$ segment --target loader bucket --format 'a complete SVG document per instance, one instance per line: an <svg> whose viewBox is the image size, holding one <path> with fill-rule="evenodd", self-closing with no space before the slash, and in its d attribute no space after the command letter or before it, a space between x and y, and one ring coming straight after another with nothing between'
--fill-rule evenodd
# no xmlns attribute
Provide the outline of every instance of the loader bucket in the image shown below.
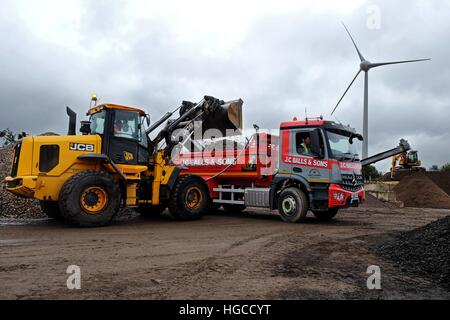
<svg viewBox="0 0 450 320"><path fill-rule="evenodd" d="M224 137L226 136L227 130L238 130L240 131L243 127L243 121L242 112L243 100L237 100L226 102L216 108L213 114L211 114L203 124L203 133L210 129L216 129L220 131Z"/></svg>

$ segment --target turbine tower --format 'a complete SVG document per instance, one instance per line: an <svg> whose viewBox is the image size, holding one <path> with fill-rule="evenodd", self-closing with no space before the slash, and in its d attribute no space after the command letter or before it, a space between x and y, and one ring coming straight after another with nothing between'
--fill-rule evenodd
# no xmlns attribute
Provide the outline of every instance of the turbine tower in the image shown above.
<svg viewBox="0 0 450 320"><path fill-rule="evenodd" d="M423 59L400 61L388 62L376 63L372 63L364 58L354 40L352 36L347 28L343 22L343 25L349 36L356 50L361 62L359 71L357 73L333 110L332 115L334 114L337 108L353 84L361 72L365 72L364 91L364 100L363 123L363 138L364 136L362 155L362 160L368 157L368 97L368 73L370 69L382 66L407 63L425 61L432 60L430 59Z"/></svg>

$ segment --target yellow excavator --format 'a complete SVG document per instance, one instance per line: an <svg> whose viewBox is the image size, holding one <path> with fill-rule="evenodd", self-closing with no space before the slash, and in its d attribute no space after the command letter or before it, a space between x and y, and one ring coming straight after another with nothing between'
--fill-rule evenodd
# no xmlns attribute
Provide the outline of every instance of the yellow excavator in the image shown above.
<svg viewBox="0 0 450 320"><path fill-rule="evenodd" d="M62 136L26 136L15 145L11 173L2 183L2 187L16 196L39 199L42 210L50 217L64 220L81 227L97 227L107 225L122 207L131 207L143 215L156 215L168 208L174 218L182 220L191 220L200 218L210 204L208 189L202 178L184 173L181 167L174 165L171 156L174 147L190 136L194 129L194 123L201 122L201 130L216 129L222 132L242 129L242 99L226 102L206 95L198 104L186 101L174 111L168 113L151 125L150 116L140 109L113 104L105 104L97 105L97 98L94 94L87 114L90 120L81 122L80 135L76 135L76 113L68 107L69 125L68 135ZM178 112L179 116L174 119L169 119ZM150 138L151 133L156 134L155 138ZM156 132L164 124L164 128Z"/></svg>
<svg viewBox="0 0 450 320"><path fill-rule="evenodd" d="M410 172L427 171L421 167L422 163L418 156L418 151L414 150L410 150L399 154L392 157L391 168L391 179L395 179L400 172Z"/></svg>

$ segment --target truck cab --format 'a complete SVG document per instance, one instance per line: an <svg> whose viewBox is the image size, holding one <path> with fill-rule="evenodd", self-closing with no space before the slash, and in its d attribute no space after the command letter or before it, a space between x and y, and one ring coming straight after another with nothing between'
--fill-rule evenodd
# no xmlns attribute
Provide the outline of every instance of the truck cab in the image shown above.
<svg viewBox="0 0 450 320"><path fill-rule="evenodd" d="M279 170L275 178L275 183L289 179L297 182L300 187L309 194L309 209L320 213L351 206L357 206L366 200L363 185L362 167L358 153L358 141L363 139L353 128L330 121L320 119L286 122L282 123L280 127L281 146L279 162Z"/></svg>

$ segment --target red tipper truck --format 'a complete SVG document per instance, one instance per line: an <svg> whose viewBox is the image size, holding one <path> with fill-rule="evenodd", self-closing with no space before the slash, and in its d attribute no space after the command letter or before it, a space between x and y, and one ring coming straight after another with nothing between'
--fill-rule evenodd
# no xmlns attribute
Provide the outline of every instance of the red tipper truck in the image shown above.
<svg viewBox="0 0 450 320"><path fill-rule="evenodd" d="M192 174L202 177L208 185L212 208L223 206L225 210L241 211L248 207L267 208L273 210L277 209L285 222L299 222L305 218L310 209L318 219L330 220L337 214L339 209L359 205L365 201L365 195L361 161L357 153L357 141L363 138L351 127L318 118L300 121L295 121L281 123L279 136L266 133L255 133L245 148L228 150L217 150L179 154L173 161L182 167L185 174Z"/></svg>

